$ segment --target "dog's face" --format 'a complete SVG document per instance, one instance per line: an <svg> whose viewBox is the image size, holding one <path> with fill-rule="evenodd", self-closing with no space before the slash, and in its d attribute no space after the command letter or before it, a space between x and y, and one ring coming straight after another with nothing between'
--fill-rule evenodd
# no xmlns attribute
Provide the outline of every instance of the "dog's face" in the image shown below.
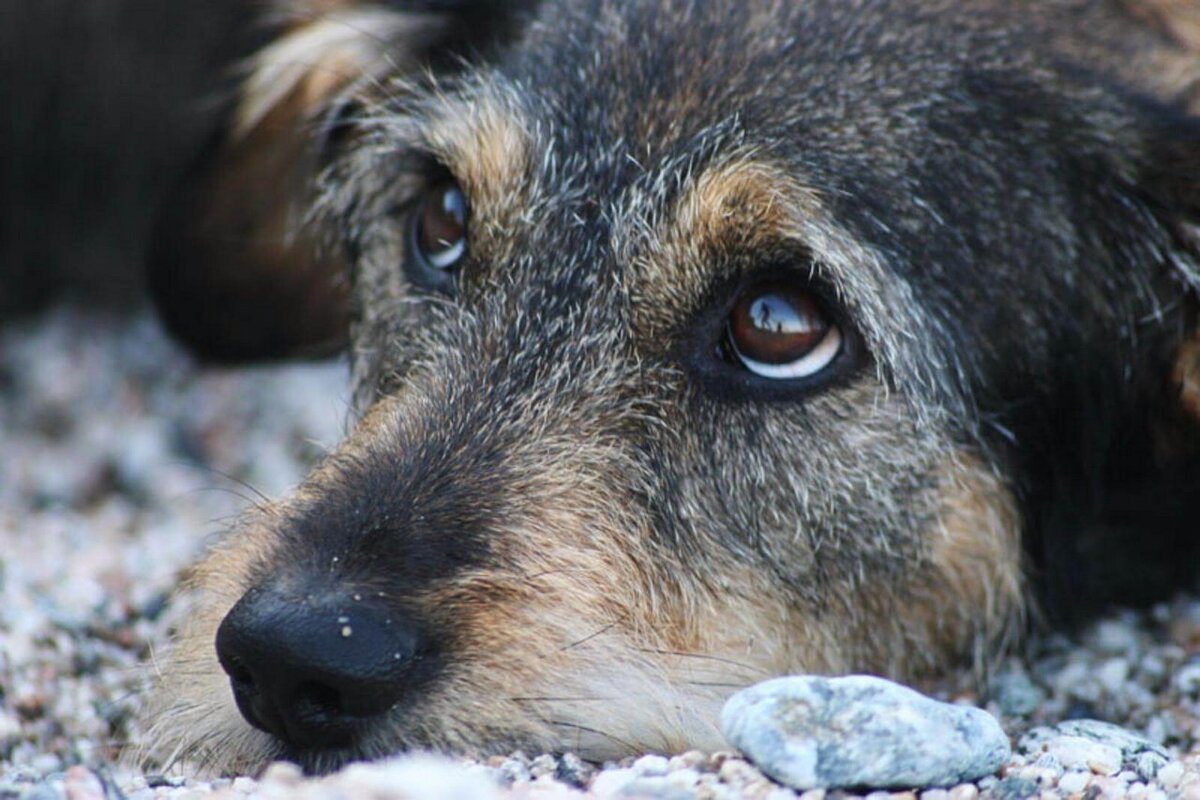
<svg viewBox="0 0 1200 800"><path fill-rule="evenodd" d="M197 338L205 316L187 313L198 287L216 298L245 290L253 310L206 309L234 333L213 352L246 352L326 341L350 316L358 424L293 497L253 514L196 570L201 605L162 676L152 713L157 754L200 757L223 769L249 769L283 755L316 770L413 747L475 752L574 750L589 757L718 745L718 706L735 689L777 673L867 671L911 679L988 648L1013 628L1024 606L1020 533L1029 516L1031 464L1080 457L1060 415L1093 390L1139 409L1153 404L1187 329L1184 281L1196 275L1182 227L1185 207L1160 176L1180 121L1147 97L1185 85L1186 57L1150 47L1154 31L1129 32L1115 10L1088 9L1091 40L1058 40L1074 10L997 2L668 2L660 0L418 14L321 4L286 27L247 85L233 135L168 224L159 291L181 286L172 323ZM1178 72L1140 86L1099 60L1117 38ZM250 231L241 241L213 231L231 221ZM287 282L284 301L262 300L261 288ZM252 169L258 194L233 193ZM303 233L270 239L299 218Z"/></svg>

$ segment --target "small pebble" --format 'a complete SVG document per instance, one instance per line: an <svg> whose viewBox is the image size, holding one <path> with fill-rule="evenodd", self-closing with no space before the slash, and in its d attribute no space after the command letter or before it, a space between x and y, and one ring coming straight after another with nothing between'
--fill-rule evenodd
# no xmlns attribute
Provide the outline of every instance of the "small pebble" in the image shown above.
<svg viewBox="0 0 1200 800"><path fill-rule="evenodd" d="M1083 792L1091 780L1091 776L1088 772L1079 772L1069 772L1065 774L1059 779L1058 788L1063 792L1069 794L1074 794Z"/></svg>
<svg viewBox="0 0 1200 800"><path fill-rule="evenodd" d="M510 758L504 760L495 768L498 779L501 785L508 786L518 783L528 783L533 777L526 762L520 759Z"/></svg>
<svg viewBox="0 0 1200 800"><path fill-rule="evenodd" d="M642 776L653 777L666 775L670 769L670 763L668 759L659 755L646 755L636 760L632 767L635 772Z"/></svg>
<svg viewBox="0 0 1200 800"><path fill-rule="evenodd" d="M555 772L555 778L568 786L580 788L585 786L596 771L593 767L573 753L567 753L559 758L558 766Z"/></svg>
<svg viewBox="0 0 1200 800"><path fill-rule="evenodd" d="M1049 772L1056 776L1062 774L1064 767L1060 759L1050 752L1046 752L1037 757L1033 764L1038 770Z"/></svg>
<svg viewBox="0 0 1200 800"><path fill-rule="evenodd" d="M633 769L624 768L604 770L598 773L589 787L589 791L593 796L601 798L614 796L626 786L639 777Z"/></svg>
<svg viewBox="0 0 1200 800"><path fill-rule="evenodd" d="M1044 700L1045 694L1040 688L1036 686L1023 669L1015 667L1001 673L994 678L991 687L991 692L1002 713L1014 716L1025 716L1033 713Z"/></svg>
<svg viewBox="0 0 1200 800"><path fill-rule="evenodd" d="M701 769L708 760L708 756L703 752L696 750L692 750L672 757L669 762L669 769L674 770L690 768L697 769Z"/></svg>
<svg viewBox="0 0 1200 800"><path fill-rule="evenodd" d="M1137 756L1135 764L1138 776L1147 781L1152 780L1156 777L1158 773L1167 763L1167 757L1156 752L1145 752Z"/></svg>
<svg viewBox="0 0 1200 800"><path fill-rule="evenodd" d="M81 766L74 766L67 770L64 782L64 788L67 800L106 800L106 794L104 786L100 779L90 770Z"/></svg>
<svg viewBox="0 0 1200 800"><path fill-rule="evenodd" d="M558 766L556 759L551 755L547 754L543 754L538 756L531 761L529 767L529 773L534 779L549 775L553 775L557 770Z"/></svg>
<svg viewBox="0 0 1200 800"><path fill-rule="evenodd" d="M1156 781L1168 789L1173 789L1179 786L1184 775L1185 769L1184 765L1178 761L1171 761L1160 768L1155 776Z"/></svg>
<svg viewBox="0 0 1200 800"><path fill-rule="evenodd" d="M300 783L304 778L303 772L298 765L288 762L275 762L269 766L263 775L263 781L288 786L294 786Z"/></svg>
<svg viewBox="0 0 1200 800"><path fill-rule="evenodd" d="M244 794L251 794L257 787L257 781L252 778L242 776L234 779L232 785L232 789L236 792Z"/></svg>
<svg viewBox="0 0 1200 800"><path fill-rule="evenodd" d="M996 800L1026 800L1031 797L1037 797L1040 793L1039 787L1035 781L1015 777L1000 780L991 790Z"/></svg>

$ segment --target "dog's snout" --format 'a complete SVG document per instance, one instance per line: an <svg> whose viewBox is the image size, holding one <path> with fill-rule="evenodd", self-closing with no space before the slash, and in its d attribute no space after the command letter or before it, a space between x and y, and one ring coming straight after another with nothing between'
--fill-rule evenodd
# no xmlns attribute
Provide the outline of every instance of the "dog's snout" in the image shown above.
<svg viewBox="0 0 1200 800"><path fill-rule="evenodd" d="M247 721L295 748L347 746L365 722L388 711L401 699L421 647L415 626L382 608L352 596L291 598L268 590L251 590L238 602L221 623L215 640L220 664L229 676L237 705Z"/></svg>

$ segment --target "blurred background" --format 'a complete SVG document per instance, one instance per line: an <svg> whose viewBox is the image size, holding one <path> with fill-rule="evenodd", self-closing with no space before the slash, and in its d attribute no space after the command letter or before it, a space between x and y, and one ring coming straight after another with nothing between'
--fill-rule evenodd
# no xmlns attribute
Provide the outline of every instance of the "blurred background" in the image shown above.
<svg viewBox="0 0 1200 800"><path fill-rule="evenodd" d="M141 298L143 254L159 201L213 134L224 99L229 96L239 62L254 50L264 33L252 21L262 0L0 0L0 324L35 313L58 299L73 298L94 306L128 309Z"/></svg>

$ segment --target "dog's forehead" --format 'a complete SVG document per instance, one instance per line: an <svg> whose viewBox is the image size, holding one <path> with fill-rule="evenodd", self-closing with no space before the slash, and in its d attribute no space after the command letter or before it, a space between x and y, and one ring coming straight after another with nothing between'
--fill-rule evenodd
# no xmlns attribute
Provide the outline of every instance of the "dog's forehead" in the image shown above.
<svg viewBox="0 0 1200 800"><path fill-rule="evenodd" d="M785 239L812 256L867 330L873 353L908 385L936 386L972 372L945 343L963 307L1035 295L1042 272L1023 283L1002 265L1027 261L1073 263L1064 204L1040 200L1056 192L1057 164L1068 157L1059 131L1085 130L1070 104L1056 101L1056 77L1034 46L1050 16L1021 15L1012 3L810 0L806 3L654 0L581 4L568 1L543 5L538 19L505 50L434 91L416 121L416 136L463 183L472 206L474 245L482 267L559 282L568 273L585 292L594 273L613 274L648 317L640 320L642 337L681 320L724 261L699 255L703 245L741 235L741 267L756 268L752 251L765 241ZM998 347L990 316L972 334ZM1000 172L996 163L1026 164L1022 172Z"/></svg>
<svg viewBox="0 0 1200 800"><path fill-rule="evenodd" d="M724 170L734 157L765 160L831 196L878 193L880 188L900 194L934 138L942 151L968 145L929 132L930 108L944 116L966 92L962 83L1000 57L1008 68L1021 57L1016 35L1006 31L1002 45L983 46L987 21L973 23L952 4L811 0L807 3L656 0L576 3L545 4L522 36L477 71L433 92L420 137L465 185L478 212L524 203L528 214L570 207L570 219L628 220L632 200L640 213L662 212L710 169ZM976 12L993 4L970 2Z"/></svg>

